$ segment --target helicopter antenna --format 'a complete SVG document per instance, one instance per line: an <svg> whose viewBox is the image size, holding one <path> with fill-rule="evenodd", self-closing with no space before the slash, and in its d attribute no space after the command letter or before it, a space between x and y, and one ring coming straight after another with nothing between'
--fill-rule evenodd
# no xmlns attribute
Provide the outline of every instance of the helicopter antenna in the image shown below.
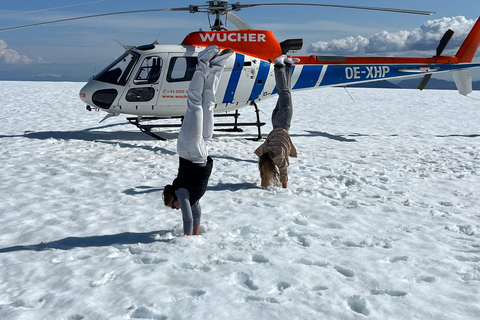
<svg viewBox="0 0 480 320"><path fill-rule="evenodd" d="M354 103L356 102L352 95L351 95L346 86L343 86L344 89L350 97Z"/></svg>
<svg viewBox="0 0 480 320"><path fill-rule="evenodd" d="M158 45L158 40L161 34L162 33L165 26L165 24L163 24L158 33L154 43L157 43Z"/></svg>

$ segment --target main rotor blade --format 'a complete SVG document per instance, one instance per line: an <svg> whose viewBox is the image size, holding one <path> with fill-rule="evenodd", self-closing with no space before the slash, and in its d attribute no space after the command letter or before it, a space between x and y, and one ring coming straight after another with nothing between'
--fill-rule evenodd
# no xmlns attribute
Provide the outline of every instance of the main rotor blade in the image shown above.
<svg viewBox="0 0 480 320"><path fill-rule="evenodd" d="M232 23L234 25L240 30L252 30L252 27L237 15L232 12L229 12L225 14L225 15L228 21Z"/></svg>
<svg viewBox="0 0 480 320"><path fill-rule="evenodd" d="M242 4L236 3L238 4L232 4L233 10L239 10L245 8L255 7L260 6L271 6L290 5L313 6L329 7L344 8L357 9L368 10L381 11L403 13L411 14L428 15L432 15L436 13L434 12L423 11L400 9L389 8L373 7L358 6L340 5L320 4L302 3L279 3L257 4Z"/></svg>
<svg viewBox="0 0 480 320"><path fill-rule="evenodd" d="M185 8L179 8L157 9L149 9L143 10L125 11L121 12L109 13L90 15L78 17L69 18L50 21L20 26L2 29L0 29L0 32L8 31L13 30L32 27L50 24L65 22L84 19L102 17L116 15L128 14L137 13L156 12L165 11L191 11L190 6Z"/></svg>
<svg viewBox="0 0 480 320"><path fill-rule="evenodd" d="M282 6L286 5L327 7L346 8L355 9L370 10L391 12L426 15L431 15L436 12L432 12L411 10L387 8L358 6L338 5L321 4L301 3L279 3L257 4L241 4L238 2L230 5L223 4L223 7L215 8L210 4L209 6L204 5L196 6L190 5L189 7L161 9L151 9L128 11L109 13L90 15L56 20L8 28L0 29L1 32L44 25L65 22L84 19L135 13L157 12L164 11L189 11L190 13L203 12L207 12L211 14L222 11L227 12L232 11L238 11L244 8L248 8L262 6ZM237 23L243 26L240 28L250 28L242 19L242 22L234 17L232 17L232 22L233 24Z"/></svg>

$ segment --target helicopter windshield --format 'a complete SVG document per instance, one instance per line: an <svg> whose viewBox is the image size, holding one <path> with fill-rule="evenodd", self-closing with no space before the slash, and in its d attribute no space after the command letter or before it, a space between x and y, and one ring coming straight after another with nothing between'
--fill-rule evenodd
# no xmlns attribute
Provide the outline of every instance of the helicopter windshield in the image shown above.
<svg viewBox="0 0 480 320"><path fill-rule="evenodd" d="M120 85L124 86L127 82L129 76L134 66L138 60L140 56L139 54L135 52L130 51L125 53L119 58L106 68L94 77L93 80L114 84Z"/></svg>

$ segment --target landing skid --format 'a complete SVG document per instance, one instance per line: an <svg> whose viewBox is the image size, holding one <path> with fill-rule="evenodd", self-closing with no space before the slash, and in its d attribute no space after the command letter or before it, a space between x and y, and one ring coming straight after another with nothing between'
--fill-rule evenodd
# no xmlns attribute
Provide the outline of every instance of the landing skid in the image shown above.
<svg viewBox="0 0 480 320"><path fill-rule="evenodd" d="M165 141L166 139L157 134L151 131L155 128L181 127L183 120L184 116L174 116L170 117L143 117L139 119L138 117L131 117L126 119L142 131L142 132L147 134L156 139L160 140ZM261 128L265 123L260 121L259 111L258 107L254 101L252 104L255 108L256 116L256 122L246 123L239 123L238 118L240 115L236 109L235 114L215 114L214 117L234 117L234 123L214 123L214 127L234 127L227 129L216 129L216 131L233 132L243 132L243 130L238 127L245 126L256 126L258 130L258 134L256 138L250 138L249 140L257 141L262 139ZM165 120L167 119L180 119L182 123L170 124L142 124L141 121L148 121Z"/></svg>

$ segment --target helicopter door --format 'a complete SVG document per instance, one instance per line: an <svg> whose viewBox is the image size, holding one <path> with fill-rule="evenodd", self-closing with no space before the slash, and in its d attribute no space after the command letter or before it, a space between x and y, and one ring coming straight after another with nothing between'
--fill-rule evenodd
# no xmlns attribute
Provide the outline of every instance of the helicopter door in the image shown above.
<svg viewBox="0 0 480 320"><path fill-rule="evenodd" d="M185 56L182 53L170 54L169 57L168 69L166 75L165 80L162 84L160 95L157 103L162 107L169 108L168 113L172 115L184 115L186 109L187 103L188 87L195 71L198 60L197 57L189 56Z"/></svg>
<svg viewBox="0 0 480 320"><path fill-rule="evenodd" d="M260 60L237 53L235 56L235 60L233 66L227 63L222 78L225 77L226 81L221 81L217 92L220 93L225 92L222 100L216 100L224 104L228 107L235 106L242 106L246 104L251 100L254 100L258 98L258 92L256 97L252 98L252 93L258 89L254 85L257 81L262 89L266 78L263 72L261 76L261 79L257 77L258 69L259 71Z"/></svg>
<svg viewBox="0 0 480 320"><path fill-rule="evenodd" d="M163 65L163 61L161 57L157 56L146 56L139 66L134 72L134 77L132 77L127 85L123 95L120 99L120 105L128 105L129 109L133 109L131 113L142 115L154 115L154 111L160 87L160 77Z"/></svg>

